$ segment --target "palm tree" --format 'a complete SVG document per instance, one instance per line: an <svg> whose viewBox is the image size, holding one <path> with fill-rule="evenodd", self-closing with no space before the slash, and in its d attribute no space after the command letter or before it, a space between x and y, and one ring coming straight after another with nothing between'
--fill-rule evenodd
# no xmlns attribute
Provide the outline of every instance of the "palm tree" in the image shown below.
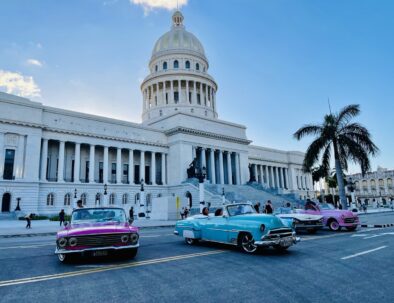
<svg viewBox="0 0 394 303"><path fill-rule="evenodd" d="M369 132L365 127L358 123L351 123L351 119L359 115L360 111L359 105L350 105L345 107L338 113L332 113L325 115L324 120L322 124L309 124L302 127L294 133L295 139L300 140L307 135L311 135L315 136L315 140L310 144L306 152L303 164L304 171L310 172L312 167L321 159L321 165L326 175L329 175L332 152L334 156L336 175L341 203L343 208L346 209L346 201L343 171L347 171L349 160L361 166L362 175L370 170L371 164L370 165L369 155L375 156L379 151L378 147L373 143Z"/></svg>

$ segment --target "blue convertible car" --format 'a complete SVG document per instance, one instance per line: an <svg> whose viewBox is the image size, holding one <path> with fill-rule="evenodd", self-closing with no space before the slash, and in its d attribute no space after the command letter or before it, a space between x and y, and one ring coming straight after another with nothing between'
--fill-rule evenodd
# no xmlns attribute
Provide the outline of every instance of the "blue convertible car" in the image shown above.
<svg viewBox="0 0 394 303"><path fill-rule="evenodd" d="M208 216L200 214L177 222L175 228L174 234L185 238L185 242L190 245L194 244L200 240L230 244L240 246L245 253L255 253L259 247L273 247L279 250L284 250L301 240L296 236L294 230L284 223L281 219L271 215L257 214L251 204L241 203L234 204L225 205L221 211L215 212L216 216L209 214Z"/></svg>

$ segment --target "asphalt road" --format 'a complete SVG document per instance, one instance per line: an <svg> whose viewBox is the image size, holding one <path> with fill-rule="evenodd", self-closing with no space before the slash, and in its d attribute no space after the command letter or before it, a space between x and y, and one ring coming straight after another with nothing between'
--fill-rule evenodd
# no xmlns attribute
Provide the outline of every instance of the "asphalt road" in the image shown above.
<svg viewBox="0 0 394 303"><path fill-rule="evenodd" d="M303 241L282 254L270 249L255 255L247 255L234 248L222 245L202 243L196 246L187 246L181 238L172 235L173 228L160 228L141 231L141 246L137 256L134 260L110 258L102 259L84 259L72 264L61 264L54 254L54 237L40 237L0 239L0 302L7 302L222 302L382 302L394 302L394 275L394 228L376 229L362 229L356 232L332 233L328 231L322 231L315 235L302 235Z"/></svg>

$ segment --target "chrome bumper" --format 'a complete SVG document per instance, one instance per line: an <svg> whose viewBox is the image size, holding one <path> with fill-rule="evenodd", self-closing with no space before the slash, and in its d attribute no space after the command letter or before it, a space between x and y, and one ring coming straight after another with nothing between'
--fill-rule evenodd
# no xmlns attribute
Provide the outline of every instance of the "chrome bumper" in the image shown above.
<svg viewBox="0 0 394 303"><path fill-rule="evenodd" d="M301 229L316 228L322 228L324 227L323 224L308 225L304 224L295 224L295 228L297 229Z"/></svg>
<svg viewBox="0 0 394 303"><path fill-rule="evenodd" d="M69 250L56 248L55 253L56 254L61 254L76 253L80 253L92 251L105 250L121 250L126 249L137 248L139 247L139 243L138 243L134 245L121 246L117 247L113 246L103 247L95 247L77 250Z"/></svg>
<svg viewBox="0 0 394 303"><path fill-rule="evenodd" d="M300 237L293 236L295 235L287 237L275 239L264 239L264 238L260 241L255 241L254 244L258 246L265 247L267 247L275 245L290 246L297 243L301 241Z"/></svg>

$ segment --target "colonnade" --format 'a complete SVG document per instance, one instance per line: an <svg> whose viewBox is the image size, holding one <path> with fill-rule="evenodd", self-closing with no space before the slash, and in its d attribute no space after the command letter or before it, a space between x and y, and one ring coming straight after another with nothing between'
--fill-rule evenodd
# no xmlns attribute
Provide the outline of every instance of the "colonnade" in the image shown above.
<svg viewBox="0 0 394 303"><path fill-rule="evenodd" d="M58 151L56 175L54 178L49 177L48 166L48 149L49 139L42 139L40 174L40 179L44 181L69 182L78 183L84 182L89 183L99 183L136 184L142 179L149 184L155 185L159 184L166 185L166 153L160 152L137 149L119 147L115 147L108 145L96 145L88 143L70 142L74 144L72 175L72 179L65 179L65 151L66 141L53 140L58 143ZM85 180L81 180L81 144L89 145L89 160L86 164L86 176ZM110 148L116 150L116 161L111 163L111 175L115 170L115 179L109 178L109 152ZM101 148L103 151L103 155L99 162L98 177L96 173L96 148ZM149 176L149 180L146 180L146 156L150 157ZM122 152L127 154L127 161L122 161ZM156 168L156 159L160 159L160 170ZM139 162L135 162L135 153L139 153ZM138 174L134 171L137 164L139 168ZM157 171L161 171L161 175L157 178ZM126 181L124 175L128 176Z"/></svg>
<svg viewBox="0 0 394 303"><path fill-rule="evenodd" d="M161 106L171 104L181 104L200 105L210 107L215 111L216 105L216 92L214 87L207 82L184 79L176 79L172 80L160 81L146 86L143 90L143 97L144 111L156 106Z"/></svg>
<svg viewBox="0 0 394 303"><path fill-rule="evenodd" d="M199 167L205 167L207 172L206 178L210 181L211 184L241 184L240 171L240 162L239 153L227 150L222 150L218 148L212 147L205 147L193 146L193 159L196 159Z"/></svg>
<svg viewBox="0 0 394 303"><path fill-rule="evenodd" d="M250 166L251 180L255 181L266 187L271 188L290 189L289 170L287 167L275 166L271 165L257 164L251 163Z"/></svg>

